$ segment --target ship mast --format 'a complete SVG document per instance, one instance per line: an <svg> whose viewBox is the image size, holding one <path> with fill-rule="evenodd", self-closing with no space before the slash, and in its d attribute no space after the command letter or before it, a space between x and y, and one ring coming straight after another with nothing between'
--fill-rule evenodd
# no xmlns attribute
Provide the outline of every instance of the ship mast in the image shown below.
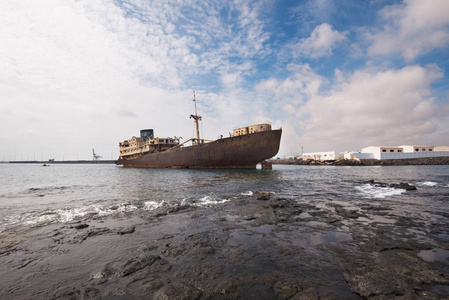
<svg viewBox="0 0 449 300"><path fill-rule="evenodd" d="M195 90L194 92L194 96L193 100L195 105L195 115L191 114L190 117L191 119L192 117L195 121L196 129L196 137L197 135L196 142L194 138L193 143L194 145L198 145L200 143L199 126L199 125L198 121L202 119L202 117L200 116L198 116L197 111L195 95Z"/></svg>

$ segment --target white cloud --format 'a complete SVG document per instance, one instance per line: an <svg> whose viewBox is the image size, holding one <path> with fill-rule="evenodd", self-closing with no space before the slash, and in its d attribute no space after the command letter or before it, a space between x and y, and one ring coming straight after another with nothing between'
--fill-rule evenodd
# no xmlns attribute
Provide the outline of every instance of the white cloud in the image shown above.
<svg viewBox="0 0 449 300"><path fill-rule="evenodd" d="M343 75L341 71L336 72L337 79L329 90L323 90L324 79L313 72L307 65L296 66L296 72L283 81L272 84L273 80L262 82L259 88L264 87L263 91L277 94L285 112L282 124L291 124L296 130L296 139L300 145L291 145L283 141L282 152L290 155L299 153L292 152L301 145L308 151L322 151L335 150L339 151L360 149L370 145L397 145L407 143L417 143L444 144L446 138L444 134L447 118L445 114L449 111L449 105L436 102L431 91L431 84L443 76L442 70L432 64L426 67L414 65L400 69L380 70L371 67ZM285 86L297 87L288 89L288 93L283 92ZM293 108L297 114L291 116Z"/></svg>
<svg viewBox="0 0 449 300"><path fill-rule="evenodd" d="M328 56L332 55L332 50L337 44L346 40L347 32L341 33L333 29L331 25L326 23L323 23L315 28L311 33L310 37L303 39L295 46L300 54L316 59L324 56Z"/></svg>
<svg viewBox="0 0 449 300"><path fill-rule="evenodd" d="M380 32L370 35L368 38L371 44L367 52L371 55L383 55L395 53L400 53L403 58L407 61L412 61L418 56L429 52L436 48L444 48L449 42L449 35L448 31L449 21L447 14L449 10L449 1L445 0L405 0L402 4L385 7L380 13L387 23Z"/></svg>
<svg viewBox="0 0 449 300"><path fill-rule="evenodd" d="M375 141L377 137L398 137L404 132L412 137L427 136L438 142L442 134L439 127L447 110L432 99L430 84L443 75L438 68L413 66L401 69L383 70L368 68L352 73L337 70L332 86L308 64L302 64L292 55L291 46L295 42L297 56L319 58L331 55L338 45L347 41L347 31L339 32L326 23L317 26L310 36L299 41L287 32L280 32L281 39L274 39L278 26L265 18L272 1L249 1L245 0L202 2L192 0L142 1L43 0L39 1L14 0L0 3L0 142L0 156L25 151L66 154L65 159L80 152L80 158L91 158L91 147L108 159L110 153L118 154L117 142L137 134L140 128L154 128L158 136L182 135L186 139L193 135L193 123L187 118L193 108L191 89L196 89L199 111L203 116L205 138L212 138L230 131L234 127L265 119L272 120L275 127L284 126L281 152L294 155L301 145L311 145L319 150L361 143L360 137L365 136ZM409 1L404 5L389 7L382 12L390 25L381 32L389 37L399 31L409 39L413 28L443 28L447 19L437 18L418 24L420 10L406 11L406 7L418 7L418 3ZM329 8L327 0L316 2L320 8ZM248 78L261 81L252 90ZM391 42L390 51L401 51L398 45ZM377 40L380 34L372 37L374 51ZM279 51L277 55L270 56L273 51ZM84 150L88 157L81 155ZM262 65L261 73L257 68Z"/></svg>
<svg viewBox="0 0 449 300"><path fill-rule="evenodd" d="M303 138L306 142L320 148L330 144L341 150L352 150L346 148L352 145L360 147L375 144L388 144L415 143L424 142L427 135L437 132L440 120L437 115L440 108L432 96L430 86L432 82L442 77L442 71L432 66L425 68L418 66L409 66L401 69L381 71L364 70L358 71L349 76L347 80L334 86L327 95L314 94L307 103L299 109L297 116L304 122L303 129L304 133Z"/></svg>
<svg viewBox="0 0 449 300"><path fill-rule="evenodd" d="M196 61L196 56L188 51L189 38L165 33L164 26L169 23L162 21L146 24L135 18L127 18L122 10L111 1L43 1L35 2L17 0L13 2L2 2L0 12L0 90L2 107L0 113L2 124L0 153L19 153L23 151L44 152L45 156L65 152L65 159L74 159L75 153L85 151L88 159L92 146L100 153L118 153L117 144L120 139L136 134L140 128L169 123L169 119L175 118L182 129L189 116L181 119L180 113L190 109L190 95L173 91L169 92L156 87L171 89L178 87ZM159 134L172 135L176 133L168 131L169 126L163 126L165 130L155 129ZM177 112L172 107L185 108Z"/></svg>

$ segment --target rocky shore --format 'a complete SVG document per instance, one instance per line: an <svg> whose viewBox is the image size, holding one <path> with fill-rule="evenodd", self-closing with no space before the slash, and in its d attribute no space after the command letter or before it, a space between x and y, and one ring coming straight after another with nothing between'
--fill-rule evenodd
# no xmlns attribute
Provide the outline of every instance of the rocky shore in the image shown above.
<svg viewBox="0 0 449 300"><path fill-rule="evenodd" d="M280 198L269 192L259 192L215 206L199 207L183 205L161 207L153 211L138 211L105 218L98 217L88 222L49 225L26 233L26 239L20 241L20 236L9 237L10 243L4 242L0 252L0 298L5 299L449 299L449 262L446 256L449 252L447 223L430 220L426 217L405 216L397 212L389 201L380 206L376 201L361 202L356 206L344 206L338 203L330 203L325 207L312 201L302 203L289 199ZM449 218L444 212L433 212L438 218ZM436 254L442 254L444 259L438 259Z"/></svg>
<svg viewBox="0 0 449 300"><path fill-rule="evenodd" d="M411 165L449 165L449 157L431 157L427 158L400 159L377 160L373 159L350 160L344 159L333 161L318 161L314 160L292 159L280 159L270 160L274 164L302 165L322 165L345 166L388 166Z"/></svg>

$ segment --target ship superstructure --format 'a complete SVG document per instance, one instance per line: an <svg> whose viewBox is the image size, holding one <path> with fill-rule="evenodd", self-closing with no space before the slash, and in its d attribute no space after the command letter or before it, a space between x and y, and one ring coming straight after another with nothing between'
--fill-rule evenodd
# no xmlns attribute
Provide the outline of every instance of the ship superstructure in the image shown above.
<svg viewBox="0 0 449 300"><path fill-rule="evenodd" d="M135 136L128 140L119 143L120 153L120 159L130 159L139 157L146 154L161 152L165 151L179 145L180 143L180 139L176 137L172 138L168 137L164 138L153 137L154 131L153 129L144 129L140 131L140 137L135 137Z"/></svg>

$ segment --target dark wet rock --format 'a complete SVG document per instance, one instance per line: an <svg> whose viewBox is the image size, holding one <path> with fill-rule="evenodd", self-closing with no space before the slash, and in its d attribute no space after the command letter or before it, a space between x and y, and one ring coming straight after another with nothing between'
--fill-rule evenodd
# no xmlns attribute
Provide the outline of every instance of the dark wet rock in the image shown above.
<svg viewBox="0 0 449 300"><path fill-rule="evenodd" d="M175 236L171 234L166 234L164 235L158 239L156 240L166 240L173 239Z"/></svg>
<svg viewBox="0 0 449 300"><path fill-rule="evenodd" d="M430 208L425 214L405 213L397 209L397 201L347 201L347 207L343 203L344 199L323 206L323 198L315 202L299 197L294 199L278 198L273 194L266 200L260 201L257 195L242 197L215 207L191 207L160 215L161 210L137 212L101 225L112 224L111 228L95 228L95 222L89 222L89 228L74 230L70 225L35 229L28 240L11 247L12 251L0 255L2 282L0 286L0 298L11 299L83 299L352 299L388 299L392 298L413 299L444 299L448 297L449 271L447 260L427 261L419 256L420 251L436 248L447 249L447 213L432 213ZM133 214L139 216L142 221L128 220ZM427 219L430 213L436 220Z"/></svg>
<svg viewBox="0 0 449 300"><path fill-rule="evenodd" d="M64 227L52 233L51 237L54 243L59 244L78 244L83 243L86 239L97 236L111 233L111 229L107 228L92 228L87 230L72 232L74 231L68 232L66 227ZM73 228L75 227L70 227ZM83 227L86 228L88 227Z"/></svg>
<svg viewBox="0 0 449 300"><path fill-rule="evenodd" d="M425 227L425 223L421 221L421 222L413 218L407 217L397 217L397 222L396 220L395 225L410 228L416 228Z"/></svg>
<svg viewBox="0 0 449 300"><path fill-rule="evenodd" d="M377 182L374 180L370 180L362 182L365 184L369 184L377 187L389 187L390 185L390 184L382 182Z"/></svg>
<svg viewBox="0 0 449 300"><path fill-rule="evenodd" d="M161 280L152 280L148 282L143 284L143 289L146 291L154 291L159 289L163 287L166 284Z"/></svg>
<svg viewBox="0 0 449 300"><path fill-rule="evenodd" d="M168 272L172 269L172 265L170 264L168 260L161 258L163 259L158 259L151 267L151 272L158 273L164 273Z"/></svg>
<svg viewBox="0 0 449 300"><path fill-rule="evenodd" d="M257 200L269 200L271 196L271 193L267 192L257 192Z"/></svg>
<svg viewBox="0 0 449 300"><path fill-rule="evenodd" d="M280 280L276 281L274 284L274 291L277 299L292 299L292 297L296 295L303 290L303 283L299 282L298 278L290 278L286 279L281 277ZM296 297L294 298L298 298L300 297Z"/></svg>
<svg viewBox="0 0 449 300"><path fill-rule="evenodd" d="M172 206L167 208L166 211L168 213L174 213L179 212L183 210L189 209L191 207L188 205L175 205L177 206Z"/></svg>
<svg viewBox="0 0 449 300"><path fill-rule="evenodd" d="M192 286L190 286L183 284L171 283L166 285L165 285L156 292L153 299L158 300L169 300L167 299L174 300L192 300L199 299L202 293L201 291Z"/></svg>
<svg viewBox="0 0 449 300"><path fill-rule="evenodd" d="M78 224L73 226L74 229L83 229L89 227L89 225L84 223L80 224Z"/></svg>
<svg viewBox="0 0 449 300"><path fill-rule="evenodd" d="M134 233L135 231L135 226L130 226L132 227L124 228L118 228L116 232L121 235Z"/></svg>
<svg viewBox="0 0 449 300"><path fill-rule="evenodd" d="M351 219L356 219L364 215L360 214L357 210L348 210L341 208L336 208L335 210L338 214L344 218Z"/></svg>
<svg viewBox="0 0 449 300"><path fill-rule="evenodd" d="M157 213L154 217L162 217L167 215L169 213L165 212L161 212Z"/></svg>
<svg viewBox="0 0 449 300"><path fill-rule="evenodd" d="M199 243L193 247L190 254L191 255L200 259L206 258L208 256L212 255L216 253L215 249L211 245L202 243Z"/></svg>
<svg viewBox="0 0 449 300"><path fill-rule="evenodd" d="M364 210L372 212L383 212L387 213L387 212L392 210L391 208L387 207L380 206L371 204L369 203L365 203L367 204L362 204L360 207Z"/></svg>
<svg viewBox="0 0 449 300"><path fill-rule="evenodd" d="M447 285L449 282L449 278L442 276L440 272L433 270L427 266L423 266L420 260L412 255L410 251L405 252L401 249L393 249L379 255L377 263L366 266L362 269L351 269L348 282L353 291L365 298L388 298L400 297L404 299L416 299L415 291L420 290L422 285L431 282Z"/></svg>
<svg viewBox="0 0 449 300"><path fill-rule="evenodd" d="M88 238L93 237L100 235L101 235L112 232L111 231L111 230L107 228L93 228L82 234L75 236L72 241L74 243L80 243L84 241Z"/></svg>
<svg viewBox="0 0 449 300"><path fill-rule="evenodd" d="M329 224L334 224L342 221L339 219L335 219L337 218L333 219L328 219L327 222Z"/></svg>
<svg viewBox="0 0 449 300"><path fill-rule="evenodd" d="M291 202L285 199L273 199L270 204L270 205L273 209L286 208L292 208L293 206ZM299 210L295 210L296 212Z"/></svg>
<svg viewBox="0 0 449 300"><path fill-rule="evenodd" d="M125 277L137 272L143 269L152 265L162 257L154 255L150 255L144 257L135 259L131 259L125 262L121 267L119 273L120 271L120 276Z"/></svg>
<svg viewBox="0 0 449 300"><path fill-rule="evenodd" d="M388 184L390 183L377 182L374 180L363 181L364 184L369 184L378 187L388 187L400 189L404 189L408 191L415 190L416 190L416 187L408 183L400 182L402 183L394 183Z"/></svg>
<svg viewBox="0 0 449 300"><path fill-rule="evenodd" d="M414 186L407 183L404 183L402 182L398 184L392 183L394 184L390 184L390 187L395 188L408 190L407 191L415 190L418 189Z"/></svg>

